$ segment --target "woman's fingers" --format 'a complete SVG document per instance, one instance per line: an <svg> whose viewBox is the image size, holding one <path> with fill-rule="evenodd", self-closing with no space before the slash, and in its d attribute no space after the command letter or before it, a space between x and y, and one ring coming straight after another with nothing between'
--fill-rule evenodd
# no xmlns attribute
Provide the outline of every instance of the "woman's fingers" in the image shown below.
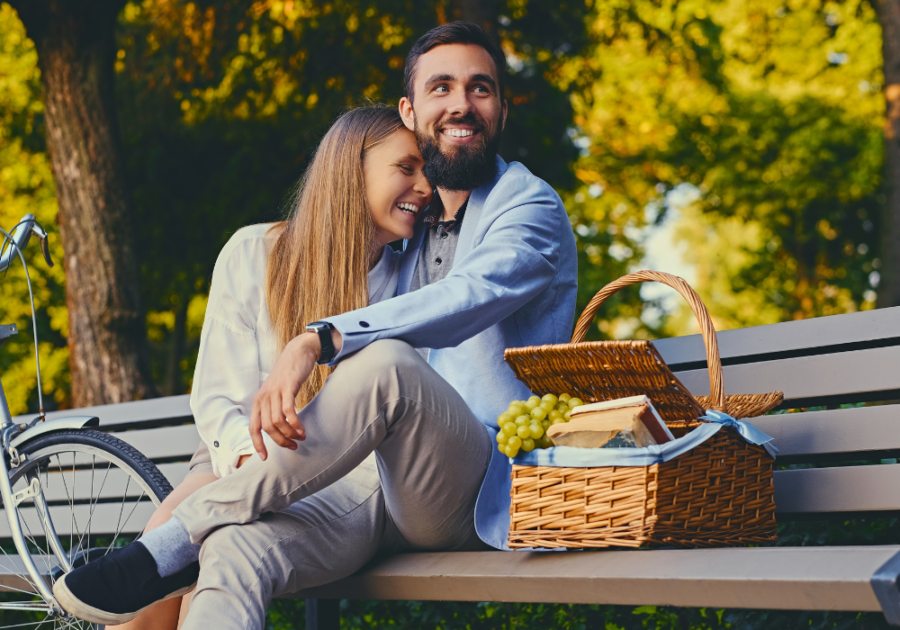
<svg viewBox="0 0 900 630"><path fill-rule="evenodd" d="M282 391L282 410L287 422L294 430L300 441L305 440L305 428L300 421L295 408L295 398L291 396L289 392Z"/></svg>
<svg viewBox="0 0 900 630"><path fill-rule="evenodd" d="M268 426L264 420L263 428L276 443L281 446L287 448L296 449L297 447L293 440L300 438L294 429L287 423L282 409L281 398L277 393L269 392L267 398L270 413Z"/></svg>
<svg viewBox="0 0 900 630"><path fill-rule="evenodd" d="M262 422L261 419L261 407L259 393L254 398L249 429L252 442L256 451L264 462L267 457L267 453L261 433Z"/></svg>

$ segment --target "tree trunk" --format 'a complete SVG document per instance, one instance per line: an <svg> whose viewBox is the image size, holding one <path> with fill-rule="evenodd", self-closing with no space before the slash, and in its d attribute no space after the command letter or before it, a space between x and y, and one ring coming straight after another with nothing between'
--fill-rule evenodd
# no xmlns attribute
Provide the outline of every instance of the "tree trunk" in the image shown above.
<svg viewBox="0 0 900 630"><path fill-rule="evenodd" d="M115 112L114 88L115 28L118 13L126 0L12 0L29 34L36 44L43 83L48 149L54 174L59 210L58 221L64 252L68 317L72 399L75 406L108 404L153 396L145 323L140 295L138 266L133 243L132 218Z"/></svg>
<svg viewBox="0 0 900 630"><path fill-rule="evenodd" d="M885 139L885 182L887 190L887 203L884 216L884 238L882 248L881 278L878 289L878 307L900 306L900 0L877 0L874 2L882 29L883 45L884 91L886 102Z"/></svg>

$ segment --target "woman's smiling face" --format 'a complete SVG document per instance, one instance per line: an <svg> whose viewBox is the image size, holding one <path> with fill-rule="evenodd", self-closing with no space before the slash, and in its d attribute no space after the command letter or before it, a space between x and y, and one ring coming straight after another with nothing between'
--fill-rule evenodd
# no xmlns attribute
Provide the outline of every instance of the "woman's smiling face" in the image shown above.
<svg viewBox="0 0 900 630"><path fill-rule="evenodd" d="M376 228L376 246L381 247L393 241L412 238L415 220L432 199L432 188L422 172L424 163L418 149L414 134L405 128L401 128L373 147L366 151L363 164L366 192L366 200Z"/></svg>

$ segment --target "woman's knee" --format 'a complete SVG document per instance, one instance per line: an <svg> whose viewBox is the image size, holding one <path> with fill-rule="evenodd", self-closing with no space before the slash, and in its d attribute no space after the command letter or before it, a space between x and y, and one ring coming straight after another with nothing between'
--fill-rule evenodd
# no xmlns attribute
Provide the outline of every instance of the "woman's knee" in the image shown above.
<svg viewBox="0 0 900 630"><path fill-rule="evenodd" d="M170 519L174 510L188 497L200 488L218 479L213 473L198 473L189 476L170 493L163 501L150 518L147 525L144 530L145 533L162 525Z"/></svg>

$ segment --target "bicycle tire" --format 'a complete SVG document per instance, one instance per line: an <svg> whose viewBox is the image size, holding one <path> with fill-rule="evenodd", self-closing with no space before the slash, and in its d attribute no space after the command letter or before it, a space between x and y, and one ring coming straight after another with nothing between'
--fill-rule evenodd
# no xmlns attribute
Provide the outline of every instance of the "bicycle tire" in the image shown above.
<svg viewBox="0 0 900 630"><path fill-rule="evenodd" d="M70 563L77 565L100 556L138 536L150 514L172 490L171 484L157 467L136 449L114 436L90 429L70 429L40 435L20 446L17 451L25 461L9 472L14 492L26 488L36 474L41 481L41 488L50 506L51 518ZM11 545L0 544L0 589L5 591L0 599L0 628L102 628L73 618L55 619L40 607L43 603ZM35 563L51 584L63 572L43 531L34 501L26 499L19 507L21 521ZM0 519L0 539L9 537L5 511Z"/></svg>

